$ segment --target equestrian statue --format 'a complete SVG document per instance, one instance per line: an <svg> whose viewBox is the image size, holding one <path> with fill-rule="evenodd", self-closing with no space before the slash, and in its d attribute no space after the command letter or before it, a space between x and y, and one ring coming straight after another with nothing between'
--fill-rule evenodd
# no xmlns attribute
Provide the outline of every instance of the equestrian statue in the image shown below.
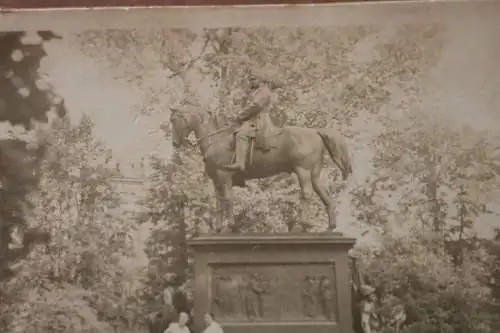
<svg viewBox="0 0 500 333"><path fill-rule="evenodd" d="M348 149L341 135L335 130L331 128L316 129L293 126L276 127L270 117L274 91L282 85L272 67L262 69L253 69L249 71L249 89L248 100L242 111L232 118L229 126L220 122L218 118L194 103L185 103L171 108L172 143L175 148L181 147L189 135L194 131L204 162L206 172L213 182L216 194L217 209L215 231L221 232L225 218L231 227L237 226L233 213L233 186L245 187L245 180L264 178L283 173L296 173L301 189L301 200L302 212L314 192L318 195L324 205L328 215L329 229L333 231L336 227L336 211L335 203L326 186L320 179L324 163L324 155L326 151L340 171L345 181L352 172L352 168ZM302 222L308 224L303 213Z"/></svg>

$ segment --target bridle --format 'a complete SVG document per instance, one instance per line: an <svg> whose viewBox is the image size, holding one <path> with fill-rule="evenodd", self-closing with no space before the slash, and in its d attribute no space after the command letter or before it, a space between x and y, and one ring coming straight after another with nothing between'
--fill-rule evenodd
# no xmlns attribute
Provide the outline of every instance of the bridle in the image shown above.
<svg viewBox="0 0 500 333"><path fill-rule="evenodd" d="M227 126L202 136L201 137L196 139L196 143L198 144L203 140L208 138L225 132L228 131L236 129L239 126L236 124L228 126ZM171 120L175 120L179 118L184 124L185 125L189 124L188 118L185 113L187 113L185 111L177 109L178 108L170 108L172 113Z"/></svg>

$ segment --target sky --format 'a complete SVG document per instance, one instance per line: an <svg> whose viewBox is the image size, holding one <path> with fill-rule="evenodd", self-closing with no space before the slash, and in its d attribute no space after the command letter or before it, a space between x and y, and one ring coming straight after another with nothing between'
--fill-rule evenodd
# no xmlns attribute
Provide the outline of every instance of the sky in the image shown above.
<svg viewBox="0 0 500 333"><path fill-rule="evenodd" d="M446 113L453 119L464 124L469 124L479 130L493 131L497 133L500 129L500 100L498 94L500 87L500 67L498 63L500 56L500 43L498 43L498 31L500 31L500 22L481 21L476 18L470 21L453 23L449 26L447 35L447 44L443 52L440 64L432 71L432 78L437 82L436 91L433 97L441 112Z"/></svg>
<svg viewBox="0 0 500 333"><path fill-rule="evenodd" d="M139 115L137 108L142 102L142 94L125 82L121 82L115 79L112 70L95 60L82 54L71 42L71 36L65 40L48 43L47 48L48 55L41 65L41 70L47 74L58 93L64 97L71 119L78 120L85 112L95 121L95 135L113 150L114 158L122 164L131 163L139 163L142 157L146 157L153 153L159 156L168 157L171 151L171 145L159 129L158 124L162 119L155 116L146 117Z"/></svg>
<svg viewBox="0 0 500 333"><path fill-rule="evenodd" d="M96 123L95 134L113 150L116 160L122 164L135 163L152 153L168 159L171 152L171 144L159 129L159 122L166 120L165 115L157 114L149 116L139 115L136 105L141 105L142 93L129 84L114 79L116 73L101 63L82 54L72 41L71 35L62 40L52 42L47 45L48 57L43 61L41 70L48 75L59 94L65 98L71 118L76 120L86 111ZM500 43L495 43L500 26L498 22L483 22L476 17L468 21L447 22L446 44L438 65L432 72L427 83L432 92L430 96L423 104L431 112L439 112L450 125L469 125L478 130L497 133L500 128L500 98L498 93L500 86L500 70L497 63L500 58ZM373 152L365 147L372 137L368 134L364 137L359 137L351 144L356 152L354 161L356 177L350 187L354 186L372 172L369 162ZM349 201L346 197L340 199L339 210L340 219L351 220L345 225L355 225L354 220L350 213ZM364 44L360 44L356 51L357 60L369 59L373 40L367 40ZM363 128L362 133L374 132L368 119L356 119L357 127ZM486 226L498 225L497 221L490 218L480 222ZM382 33L389 35L394 27L386 26ZM492 232L489 226L480 231L485 234Z"/></svg>

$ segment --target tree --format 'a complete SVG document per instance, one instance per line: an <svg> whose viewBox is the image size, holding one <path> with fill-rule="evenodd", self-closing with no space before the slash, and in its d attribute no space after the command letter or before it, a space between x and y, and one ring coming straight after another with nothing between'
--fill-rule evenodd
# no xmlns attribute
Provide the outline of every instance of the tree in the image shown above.
<svg viewBox="0 0 500 333"><path fill-rule="evenodd" d="M26 222L24 216L29 207L26 197L36 186L37 180L37 169L44 152L43 142L24 142L18 132L22 132L32 128L33 123L38 121L46 122L49 111L53 111L60 116L64 115L66 111L62 99L56 95L50 86L39 72L40 62L46 55L44 48L44 43L59 37L49 31L38 31L36 35L30 36L23 32L0 32L0 122L14 126L9 136L0 139L0 195L2 203L0 210L0 280L13 276L9 265L27 255L31 246L36 243L47 240L46 234L33 229L25 230L24 246L20 248L8 249L12 242L11 233L14 228L25 228Z"/></svg>
<svg viewBox="0 0 500 333"><path fill-rule="evenodd" d="M172 161L166 163L156 158L152 159L153 174L150 179L148 195L143 202L144 212L139 218L139 223L152 222L154 227L147 243L146 250L149 260L149 271L146 296L149 304L148 315L157 325L159 320L163 330L168 326L168 322L174 319L178 311L189 311L191 306L191 298L187 289L192 278L191 255L188 250L187 243L188 239L200 233L200 230L206 230L210 221L209 216L211 196L207 190L208 186L206 176L199 171L200 159L183 163L187 158L182 154L175 154ZM195 170L192 165L197 165Z"/></svg>
<svg viewBox="0 0 500 333"><path fill-rule="evenodd" d="M152 31L130 30L115 30L111 29L104 31L89 30L75 36L75 43L84 54L91 57L99 58L101 62L105 62L111 70L114 70L117 79L128 82L144 94L144 102L137 106L139 111L146 114L157 112L164 112L172 102L172 98L177 99L182 99L185 91L189 93L192 88L188 71L194 66L203 50L197 50L193 45L201 38L197 34L187 29L160 29Z"/></svg>
<svg viewBox="0 0 500 333"><path fill-rule="evenodd" d="M16 267L16 277L3 287L9 287L11 299L5 313L19 313L10 319L9 328L15 332L92 332L103 329L113 331L113 327L124 333L137 328L139 313L137 290L130 289L130 284L137 281L138 277L128 276L121 262L122 258L131 256L131 242L129 234L133 225L121 218L117 206L117 196L109 180L116 174L110 152L92 136L93 123L85 115L75 127L66 117L52 123L50 130L37 133L46 141L47 152L41 166L39 191L31 197L35 206L30 218L30 226L44 229L50 233L51 242L42 248L33 249L26 260Z"/></svg>
<svg viewBox="0 0 500 333"><path fill-rule="evenodd" d="M21 125L29 129L33 120L47 122L47 113L53 109L60 117L66 113L63 101L60 97L56 95L51 86L39 72L40 62L46 55L44 48L44 43L54 39L62 38L49 31L38 31L36 35L31 36L23 32L6 32L0 33L0 64L2 64L0 83L0 121L6 121L15 125Z"/></svg>
<svg viewBox="0 0 500 333"><path fill-rule="evenodd" d="M490 307L492 299L488 286L484 282L484 278L489 275L481 262L483 258L481 250L476 250L467 256L470 260L463 268L457 269L452 259L443 247L440 237L429 231L423 231L418 228L411 228L412 237L389 234L383 237L380 247L376 250L370 249L361 254L364 268L370 284L376 287L381 299L380 307L384 310L385 300L391 297L395 297L405 306L408 319L404 332L491 332L493 319ZM392 332L390 327L386 327L386 332Z"/></svg>
<svg viewBox="0 0 500 333"><path fill-rule="evenodd" d="M368 276L383 293L400 297L408 307L414 322L408 326L408 332L490 332L494 318L491 310L492 290L486 281L490 280L492 259L476 232L479 217L492 214L487 202L492 202L499 185L496 151L498 137L482 131L476 131L468 126L458 126L423 111L417 113L413 110L413 114L394 118L388 121L392 129L384 133L375 141L376 153L373 160L375 171L364 187L355 189L353 204L363 222L379 227L382 245L375 255L366 252L362 257L369 268ZM394 231L402 228L411 230L399 235Z"/></svg>

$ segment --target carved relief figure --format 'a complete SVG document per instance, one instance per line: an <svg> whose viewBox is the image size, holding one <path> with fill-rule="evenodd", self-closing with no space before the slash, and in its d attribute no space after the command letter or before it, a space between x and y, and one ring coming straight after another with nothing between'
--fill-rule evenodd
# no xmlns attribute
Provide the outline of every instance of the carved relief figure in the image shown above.
<svg viewBox="0 0 500 333"><path fill-rule="evenodd" d="M268 285L262 275L258 273L252 273L248 282L245 295L245 304L247 317L250 319L260 319L264 317L264 312L263 295L268 292Z"/></svg>
<svg viewBox="0 0 500 333"><path fill-rule="evenodd" d="M324 317L329 320L335 320L336 311L335 307L336 303L335 294L335 287L328 277L321 275L320 278L320 283L319 294L321 302L321 307Z"/></svg>
<svg viewBox="0 0 500 333"><path fill-rule="evenodd" d="M314 321L335 320L336 312L336 292L334 279L331 275L331 266L327 264L291 265L284 264L277 267L266 265L238 265L214 268L212 275L211 311L223 322L286 321Z"/></svg>
<svg viewBox="0 0 500 333"><path fill-rule="evenodd" d="M236 301L238 298L238 286L237 282L232 277L223 275L215 277L214 291L213 302L214 306L214 310L219 316L223 317L227 317L236 314L238 310L236 305Z"/></svg>
<svg viewBox="0 0 500 333"><path fill-rule="evenodd" d="M305 285L304 290L302 295L303 309L303 314L307 317L312 318L316 318L320 313L318 298L319 286L317 276L305 276Z"/></svg>

